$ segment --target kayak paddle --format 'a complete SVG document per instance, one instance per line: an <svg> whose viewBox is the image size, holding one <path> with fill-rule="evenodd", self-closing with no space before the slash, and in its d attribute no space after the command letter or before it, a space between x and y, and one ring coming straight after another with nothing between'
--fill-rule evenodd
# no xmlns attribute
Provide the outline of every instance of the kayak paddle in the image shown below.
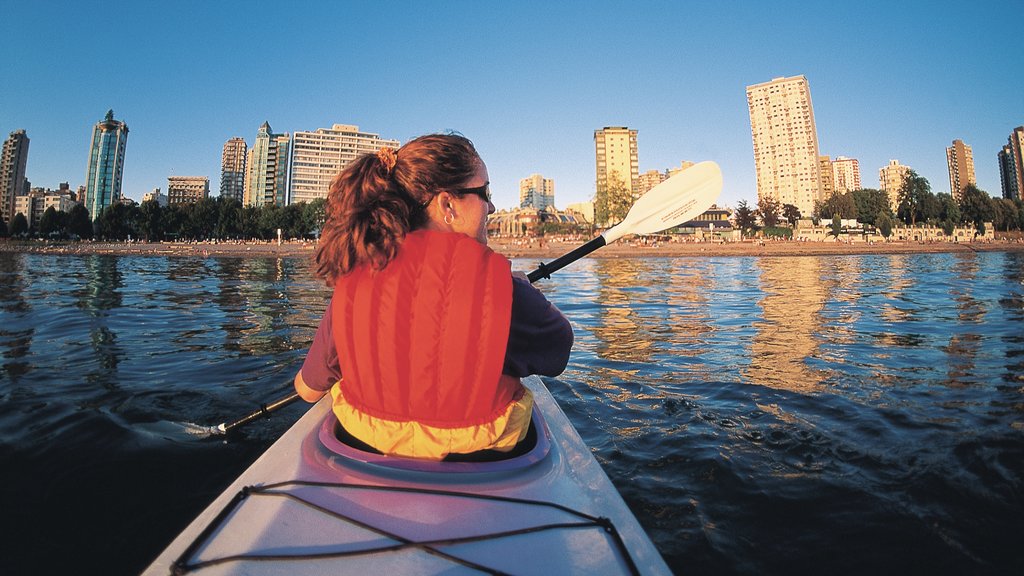
<svg viewBox="0 0 1024 576"><path fill-rule="evenodd" d="M706 211L716 200L723 186L721 171L715 162L705 161L690 167L659 184L636 200L623 221L583 245L547 264L541 263L537 269L527 275L531 283L543 278L606 245L628 234L649 234L659 232L686 223ZM262 406L260 409L232 422L210 427L191 426L189 432L198 435L223 435L242 425L263 417L300 399L296 392L288 396Z"/></svg>
<svg viewBox="0 0 1024 576"><path fill-rule="evenodd" d="M583 245L547 264L541 263L537 269L527 275L531 282L544 278L549 278L551 273L628 234L649 234L659 232L685 223L705 212L716 200L722 188L722 176L717 163L706 161L690 167L662 182L636 200L623 221Z"/></svg>

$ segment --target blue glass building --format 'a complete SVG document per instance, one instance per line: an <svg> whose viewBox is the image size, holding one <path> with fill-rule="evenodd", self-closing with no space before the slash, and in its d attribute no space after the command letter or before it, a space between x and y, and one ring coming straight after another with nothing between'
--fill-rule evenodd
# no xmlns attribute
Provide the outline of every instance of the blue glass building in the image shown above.
<svg viewBox="0 0 1024 576"><path fill-rule="evenodd" d="M109 110L104 119L94 126L91 139L87 172L85 198L84 203L94 221L98 218L103 209L121 201L123 169L128 129L125 123L114 119L112 110Z"/></svg>

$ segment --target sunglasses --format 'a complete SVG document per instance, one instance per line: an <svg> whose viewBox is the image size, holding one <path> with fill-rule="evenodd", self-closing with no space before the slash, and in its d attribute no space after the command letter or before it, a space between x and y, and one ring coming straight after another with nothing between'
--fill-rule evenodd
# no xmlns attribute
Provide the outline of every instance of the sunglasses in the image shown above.
<svg viewBox="0 0 1024 576"><path fill-rule="evenodd" d="M477 196L486 202L491 203L491 196L489 188L489 181L480 187L457 189L451 191L458 196L475 195Z"/></svg>

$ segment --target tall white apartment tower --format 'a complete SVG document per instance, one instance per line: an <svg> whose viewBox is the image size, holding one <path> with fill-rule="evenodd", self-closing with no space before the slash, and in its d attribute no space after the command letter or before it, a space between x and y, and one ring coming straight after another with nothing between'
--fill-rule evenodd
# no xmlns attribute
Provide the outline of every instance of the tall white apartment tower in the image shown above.
<svg viewBox="0 0 1024 576"><path fill-rule="evenodd" d="M819 149L809 87L806 77L802 76L777 78L769 82L748 86L746 90L750 117L756 173L758 198L770 197L782 204L791 204L797 207L804 216L813 213L815 201L821 200L821 187Z"/></svg>
<svg viewBox="0 0 1024 576"><path fill-rule="evenodd" d="M964 189L967 185L976 183L972 149L962 141L958 139L953 141L951 146L946 148L946 152L951 194L954 198L959 199Z"/></svg>
<svg viewBox="0 0 1024 576"><path fill-rule="evenodd" d="M384 147L399 148L399 140L382 139L378 134L360 132L358 126L335 124L330 129L322 128L312 131L299 131L294 133L292 144L291 172L289 178L289 204L301 202L310 202L319 198L326 198L333 178L351 162L358 157L367 153L374 153Z"/></svg>

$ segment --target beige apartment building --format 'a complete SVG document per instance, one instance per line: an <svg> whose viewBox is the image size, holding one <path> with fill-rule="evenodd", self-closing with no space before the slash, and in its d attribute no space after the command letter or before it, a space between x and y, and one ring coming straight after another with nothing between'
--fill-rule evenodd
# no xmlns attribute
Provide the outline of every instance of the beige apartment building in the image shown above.
<svg viewBox="0 0 1024 576"><path fill-rule="evenodd" d="M831 161L831 170L833 174L834 190L841 194L861 189L861 182L859 164L857 159L840 156Z"/></svg>
<svg viewBox="0 0 1024 576"><path fill-rule="evenodd" d="M377 134L361 132L358 126L339 124L334 124L331 129L323 128L312 131L299 131L294 133L292 144L291 172L289 178L289 187L288 203L310 202L319 198L327 198L332 179L350 163L358 157L367 153L374 153L384 147L398 148L400 144L398 140L384 139Z"/></svg>
<svg viewBox="0 0 1024 576"><path fill-rule="evenodd" d="M599 196L606 191L610 180L614 177L619 179L631 193L635 190L635 185L639 175L638 147L637 142L637 130L632 130L627 127L615 127L609 126L594 132L596 159L597 191Z"/></svg>
<svg viewBox="0 0 1024 576"><path fill-rule="evenodd" d="M668 178L668 173L655 170L648 170L638 176L636 189L635 191L637 195L641 195L647 192Z"/></svg>
<svg viewBox="0 0 1024 576"><path fill-rule="evenodd" d="M797 207L802 215L812 215L815 202L821 199L821 168L818 142L808 81L802 76L776 78L769 82L752 85L746 88L752 135L758 198L770 197L782 204L791 204Z"/></svg>
<svg viewBox="0 0 1024 576"><path fill-rule="evenodd" d="M172 176L168 178L167 193L168 205L195 203L209 197L209 178L204 176Z"/></svg>
<svg viewBox="0 0 1024 576"><path fill-rule="evenodd" d="M950 191L954 198L959 199L965 187L976 183L972 149L961 140L955 139L951 146L946 148L946 153L950 185Z"/></svg>
<svg viewBox="0 0 1024 576"><path fill-rule="evenodd" d="M900 190L909 173L912 168L900 164L898 160L892 159L888 165L879 170L879 189L887 193L891 209L895 212L898 206Z"/></svg>
<svg viewBox="0 0 1024 576"><path fill-rule="evenodd" d="M832 167L832 162L830 156L826 155L819 156L820 184L820 198L824 201L831 197L835 191L834 175Z"/></svg>

